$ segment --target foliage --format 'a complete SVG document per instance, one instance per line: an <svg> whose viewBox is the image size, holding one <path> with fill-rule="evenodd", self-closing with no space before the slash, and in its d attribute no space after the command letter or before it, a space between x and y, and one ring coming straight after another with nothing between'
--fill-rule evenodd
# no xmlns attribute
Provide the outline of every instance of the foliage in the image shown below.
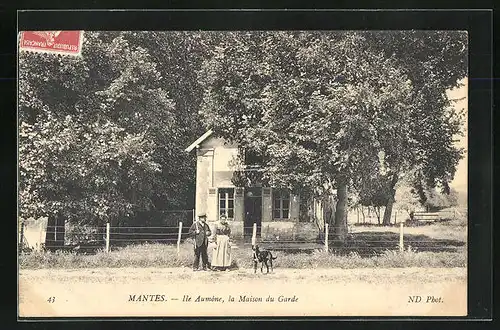
<svg viewBox="0 0 500 330"><path fill-rule="evenodd" d="M249 148L263 155L264 178L270 185L288 188L295 192L314 191L319 195L332 194L336 188L357 182L378 163L378 155L385 148L396 148L393 153L408 154L406 146L409 136L412 83L398 67L393 58L384 57L382 53L373 51L362 33L273 32L269 33L233 33L229 39L219 45L218 52L204 67L206 91L203 107L206 120L215 133L227 139L235 140L244 148ZM344 207L337 207L336 221L344 218ZM346 203L345 197L338 200Z"/></svg>
<svg viewBox="0 0 500 330"><path fill-rule="evenodd" d="M408 174L412 175L414 187L418 190L423 190L440 186L445 194L450 192L449 184L453 178L457 164L462 157L463 150L454 145L454 139L459 135L463 135L461 123L465 114L461 111L455 111L453 107L454 102L448 98L447 91L453 88L460 87L460 81L467 76L467 33L452 31L394 31L389 33L381 33L367 32L368 37L373 43L374 49L380 49L388 56L392 56L412 82L414 89L412 94L413 110L410 114L410 133L409 138L411 154L389 153L393 157L386 159L393 173L400 176Z"/></svg>
<svg viewBox="0 0 500 330"><path fill-rule="evenodd" d="M408 183L404 181L399 181L396 187L395 200L395 208L397 209L406 211L409 217L411 212L415 212L416 209L421 205L419 201L418 197L413 188Z"/></svg>
<svg viewBox="0 0 500 330"><path fill-rule="evenodd" d="M151 160L152 144L144 139L143 134L134 135L125 133L111 123L95 124L85 127L77 123L69 115L62 123L51 119L32 125L22 123L20 130L20 185L21 214L27 217L31 216L36 217L59 213L82 221L96 218L105 221L129 211L133 208L132 202L128 197L124 184L126 180L132 186L137 185L139 193L143 193L137 181L137 177L150 178L160 167ZM115 163L122 163L130 166L118 167Z"/></svg>
<svg viewBox="0 0 500 330"><path fill-rule="evenodd" d="M255 32L85 32L82 57L63 57L47 54L19 53L19 150L21 218L61 214L72 222L99 222L116 220L142 209L192 207L195 169L194 157L182 151L207 128L213 129L215 134L240 145L243 150L257 154L261 160L261 172L237 172L240 183L258 180L265 184L287 188L304 196L337 197L337 206L331 205L337 225L344 220L346 209L358 203L381 206L392 205L396 183L402 178L410 180L424 202L425 192L440 186L446 194L463 151L453 146L453 140L460 131L461 115L454 112L446 91L467 75L467 35L452 31L346 32Z"/></svg>
<svg viewBox="0 0 500 330"><path fill-rule="evenodd" d="M384 176L378 175L374 175L374 177L370 178L369 177L361 181L361 187L357 189L359 189L359 204L363 206L368 206L381 207L387 204L390 193L388 190L390 186L388 178Z"/></svg>
<svg viewBox="0 0 500 330"><path fill-rule="evenodd" d="M451 188L449 193L441 192L434 188L429 188L424 191L424 199L419 201L422 205L430 210L437 210L446 208L451 207L458 206L458 192Z"/></svg>
<svg viewBox="0 0 500 330"><path fill-rule="evenodd" d="M191 86L195 86L196 58L203 53L195 53L189 58L178 56L186 43L198 44L199 40L181 35L158 32L149 40L144 33L124 32L86 32L81 57L62 57L49 54L21 53L19 63L19 113L20 129L19 150L21 218L36 217L59 213L72 222L99 222L119 219L138 210L159 207L184 207L190 203L195 170L193 157L182 152L186 145L200 133L199 126L195 125L197 118L190 114L200 100L190 98ZM158 47L158 43L170 45L168 49ZM181 71L186 79L178 79Z"/></svg>
<svg viewBox="0 0 500 330"><path fill-rule="evenodd" d="M394 31L385 33L375 32L365 32L365 36L372 44L373 49L384 52L385 56L392 57L400 68L411 80L413 88L411 98L414 105L410 114L408 141L388 140L389 144L384 146L384 175L370 174L362 180L370 182L378 180L378 184L369 184L381 188L380 193L372 194L373 201L365 200L364 205L377 205L381 199L386 199L386 212L384 212L384 223L389 223L395 192L394 188L399 179L408 176L412 178L412 184L416 190L422 192L440 186L445 194L449 194L449 184L453 178L457 164L462 157L463 150L454 146L454 140L459 135L463 134L461 125L464 115L463 111L457 111L453 108L454 102L448 98L447 91L452 88L460 87L460 80L467 76L467 34L463 32L445 31ZM369 195L370 188L364 195Z"/></svg>
<svg viewBox="0 0 500 330"><path fill-rule="evenodd" d="M413 185L418 189L440 185L447 192L462 151L453 145L453 138L460 133L460 114L454 113L446 93L447 89L458 86L458 81L467 75L466 51L468 38L463 33L434 31L430 32L339 32L335 33L301 32L283 32L231 33L220 42L214 56L204 64L202 73L205 92L202 114L210 127L220 136L239 143L242 148L251 150L262 155L263 178L269 185L285 187L302 194L313 192L320 195L337 194L336 222L338 226L344 217L349 191L356 190L361 193L358 200L367 205L386 205L384 224L390 219L396 184L401 177L413 173Z"/></svg>

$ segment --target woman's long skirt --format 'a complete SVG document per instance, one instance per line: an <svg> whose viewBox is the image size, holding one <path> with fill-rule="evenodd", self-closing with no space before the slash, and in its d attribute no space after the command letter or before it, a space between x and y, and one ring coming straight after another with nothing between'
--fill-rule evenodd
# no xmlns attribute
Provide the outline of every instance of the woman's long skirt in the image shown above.
<svg viewBox="0 0 500 330"><path fill-rule="evenodd" d="M217 235L217 239L216 246L213 251L211 267L229 267L231 264L231 248L229 244L229 237L226 235Z"/></svg>

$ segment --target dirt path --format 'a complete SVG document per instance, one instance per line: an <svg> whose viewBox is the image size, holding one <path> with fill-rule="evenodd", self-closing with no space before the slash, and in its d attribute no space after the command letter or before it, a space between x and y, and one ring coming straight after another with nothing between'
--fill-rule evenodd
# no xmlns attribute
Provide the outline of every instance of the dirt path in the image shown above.
<svg viewBox="0 0 500 330"><path fill-rule="evenodd" d="M165 269L153 268L108 268L104 269L63 269L21 270L19 278L20 302L20 316L263 316L276 315L285 316L318 315L329 316L464 315L466 311L466 269L460 268L328 269L277 269L270 275L254 274L252 270L243 269L229 272L193 272L186 268ZM421 302L409 302L409 296L421 296ZM198 296L205 297L212 301L195 301ZM184 296L191 296L191 301L183 301ZM141 295L146 295L148 301L142 301Z"/></svg>

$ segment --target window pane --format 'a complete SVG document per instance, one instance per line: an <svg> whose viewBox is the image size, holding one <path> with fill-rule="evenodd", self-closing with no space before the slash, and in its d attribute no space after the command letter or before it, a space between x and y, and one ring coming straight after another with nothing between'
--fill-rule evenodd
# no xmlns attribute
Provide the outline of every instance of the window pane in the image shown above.
<svg viewBox="0 0 500 330"><path fill-rule="evenodd" d="M221 201L220 199L220 207L221 209L226 207L226 202L223 198Z"/></svg>
<svg viewBox="0 0 500 330"><path fill-rule="evenodd" d="M225 215L225 209L220 209L219 212L219 216L224 215Z"/></svg>
<svg viewBox="0 0 500 330"><path fill-rule="evenodd" d="M229 209L228 212L228 218L234 218L234 211L233 209Z"/></svg>
<svg viewBox="0 0 500 330"><path fill-rule="evenodd" d="M282 214L283 212L283 218L288 218L289 217L289 213L288 210L283 210Z"/></svg>
<svg viewBox="0 0 500 330"><path fill-rule="evenodd" d="M279 209L281 206L280 199L275 199L274 202L274 207L275 209Z"/></svg>
<svg viewBox="0 0 500 330"><path fill-rule="evenodd" d="M231 200L234 196L234 189L228 189L228 198L231 198Z"/></svg>
<svg viewBox="0 0 500 330"><path fill-rule="evenodd" d="M233 207L234 209L234 201L232 200L228 200L228 208L232 209Z"/></svg>
<svg viewBox="0 0 500 330"><path fill-rule="evenodd" d="M280 217L280 211L278 210L274 210L273 214L273 218L279 219Z"/></svg>
<svg viewBox="0 0 500 330"><path fill-rule="evenodd" d="M289 200L286 199L282 201L282 206L284 209L288 209L289 207Z"/></svg>

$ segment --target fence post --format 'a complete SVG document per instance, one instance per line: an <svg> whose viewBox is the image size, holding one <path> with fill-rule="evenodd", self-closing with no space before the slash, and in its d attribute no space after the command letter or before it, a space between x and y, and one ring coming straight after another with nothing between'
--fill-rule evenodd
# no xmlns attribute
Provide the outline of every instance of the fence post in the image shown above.
<svg viewBox="0 0 500 330"><path fill-rule="evenodd" d="M192 217L193 223L194 223L196 219L195 214L195 209L193 209L192 212Z"/></svg>
<svg viewBox="0 0 500 330"><path fill-rule="evenodd" d="M256 239L257 229L257 225L255 222L253 225L252 240L252 246L255 246L256 244Z"/></svg>
<svg viewBox="0 0 500 330"><path fill-rule="evenodd" d="M327 252L329 251L329 247L328 244L329 246L328 240L329 242L329 230L328 226L329 227L328 223L325 223L325 251Z"/></svg>
<svg viewBox="0 0 500 330"><path fill-rule="evenodd" d="M404 251L403 234L403 229L404 225L403 221L400 221L400 231L399 246L400 252L402 252Z"/></svg>
<svg viewBox="0 0 500 330"><path fill-rule="evenodd" d="M180 252L180 246L182 230L183 223L181 222L183 221L179 222L179 227L177 243L177 253L179 256Z"/></svg>
<svg viewBox="0 0 500 330"><path fill-rule="evenodd" d="M106 252L109 252L110 238L110 224L108 221L106 224Z"/></svg>
<svg viewBox="0 0 500 330"><path fill-rule="evenodd" d="M20 245L19 250L20 248L19 252L22 252L22 250L24 246L24 227L25 225L23 221L21 224L20 236L19 243Z"/></svg>

